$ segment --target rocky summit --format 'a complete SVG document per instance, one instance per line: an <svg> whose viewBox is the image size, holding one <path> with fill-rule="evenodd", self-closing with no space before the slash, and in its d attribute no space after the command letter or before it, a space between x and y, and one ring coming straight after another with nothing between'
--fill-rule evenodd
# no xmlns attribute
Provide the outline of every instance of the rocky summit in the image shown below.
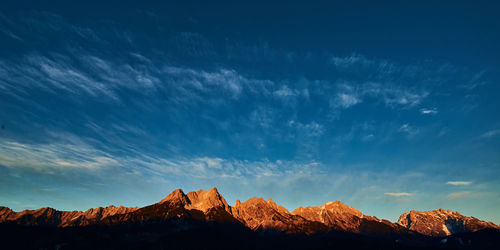
<svg viewBox="0 0 500 250"><path fill-rule="evenodd" d="M21 225L36 226L56 226L60 227L81 226L85 226L98 223L108 217L121 214L126 214L140 209L136 207L109 206L105 207L92 208L85 211L59 211L55 209L47 207L34 210L26 210L19 212L15 212L9 208L5 207L0 207L0 223L13 223Z"/></svg>
<svg viewBox="0 0 500 250"><path fill-rule="evenodd" d="M412 211L402 214L399 218L397 223L410 230L415 231L421 234L432 236L445 236L458 233L473 232L483 229L490 228L500 229L500 227L490 222L482 221L473 217L467 217L457 212L441 209L435 209L437 210L423 212L417 211Z"/></svg>

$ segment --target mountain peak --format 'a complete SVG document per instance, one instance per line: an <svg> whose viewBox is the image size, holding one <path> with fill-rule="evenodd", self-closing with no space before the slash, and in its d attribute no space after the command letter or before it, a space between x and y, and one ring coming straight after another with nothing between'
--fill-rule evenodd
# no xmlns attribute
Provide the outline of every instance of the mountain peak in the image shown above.
<svg viewBox="0 0 500 250"><path fill-rule="evenodd" d="M440 209L433 210L432 212L444 214L454 214L462 216L463 215L458 212L450 210L446 210L442 208L438 208Z"/></svg>
<svg viewBox="0 0 500 250"><path fill-rule="evenodd" d="M288 214L289 213L290 213L286 208L280 205L277 205L273 200L269 198L266 202L274 209L282 213Z"/></svg>
<svg viewBox="0 0 500 250"><path fill-rule="evenodd" d="M176 189L162 200L158 203L163 203L167 202L181 205L185 205L188 204L187 196L186 195L183 191L182 189Z"/></svg>
<svg viewBox="0 0 500 250"><path fill-rule="evenodd" d="M254 197L250 198L245 202L243 203L249 202L254 203L267 202L261 197Z"/></svg>
<svg viewBox="0 0 500 250"><path fill-rule="evenodd" d="M292 212L294 214L299 214L304 212L305 211L315 211L319 212L322 210L327 210L334 213L339 214L349 214L354 215L359 217L363 217L363 214L358 210L343 203L339 201L328 201L322 205L318 207L318 206L299 207Z"/></svg>
<svg viewBox="0 0 500 250"><path fill-rule="evenodd" d="M243 223L252 230L265 230L269 229L292 233L297 232L306 232L304 233L312 232L317 225L299 216L291 214L287 209L282 206L278 205L271 199L266 200L262 198L253 197L242 203L238 200L232 209L232 215ZM321 226L317 227L321 229Z"/></svg>
<svg viewBox="0 0 500 250"><path fill-rule="evenodd" d="M332 205L342 205L346 206L345 204L337 200L338 201L328 201L321 206L326 206L334 204Z"/></svg>
<svg viewBox="0 0 500 250"><path fill-rule="evenodd" d="M218 192L217 188L213 187L212 189L208 190L203 190L201 189L195 192L190 192L186 195L189 201L189 205L186 206L187 209L194 209L206 212L210 209L215 208L221 208L229 212L230 212L230 208L227 202L222 195Z"/></svg>
<svg viewBox="0 0 500 250"><path fill-rule="evenodd" d="M308 220L322 223L330 227L333 227L348 231L355 231L359 227L360 219L365 217L360 211L352 207L348 206L338 200L333 202L329 201L318 207L318 206L299 207L292 212L292 214L300 216Z"/></svg>
<svg viewBox="0 0 500 250"><path fill-rule="evenodd" d="M221 208L229 212L230 212L230 208L228 204L222 195L221 196L216 187L214 187L208 190L202 190L202 189L185 194L182 189L177 189L175 190L162 200L158 203L163 203L168 202L172 204L176 204L182 206L187 209L192 209L199 210L206 213L210 209L217 208Z"/></svg>
<svg viewBox="0 0 500 250"><path fill-rule="evenodd" d="M401 215L400 218L401 218L408 215L422 215L422 214L435 216L440 217L454 216L459 217L467 217L456 211L448 210L442 208L438 208L438 209L427 211L422 211L412 210L408 212Z"/></svg>
<svg viewBox="0 0 500 250"><path fill-rule="evenodd" d="M444 236L456 233L465 232L472 232L486 228L500 228L500 227L490 222L482 221L476 218L465 216L455 211L440 208L430 211L417 211L413 210L409 212L402 214L399 218L397 223L406 228L426 235L435 236Z"/></svg>

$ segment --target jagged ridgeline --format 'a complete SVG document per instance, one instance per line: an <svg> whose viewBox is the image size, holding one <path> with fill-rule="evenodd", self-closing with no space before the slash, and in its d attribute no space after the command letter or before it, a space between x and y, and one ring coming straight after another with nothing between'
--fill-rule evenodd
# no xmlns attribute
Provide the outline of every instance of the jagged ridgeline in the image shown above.
<svg viewBox="0 0 500 250"><path fill-rule="evenodd" d="M175 190L159 202L142 208L134 207L113 206L94 208L84 211L59 211L52 208L45 208L16 212L6 207L0 207L0 224L3 229L14 227L18 230L42 228L49 230L80 230L85 228L94 230L97 228L102 231L129 228L142 230L147 227L161 228L160 232L196 234L191 230L205 228L208 224L217 228L214 232L222 228L231 228L229 235L238 231L245 232L247 240L254 236L247 236L253 232L270 236L276 234L317 239L329 235L330 239L365 239L378 239L390 245L399 244L432 244L446 246L457 235L485 231L498 234L500 227L494 223L482 221L473 217L466 217L457 212L440 209L424 212L412 211L401 215L397 223L365 215L358 210L339 201L327 202L321 206L307 207L300 207L291 212L270 199L252 198L244 202L236 201L235 206L230 206L216 188L185 193L180 189ZM457 241L458 246L472 246L473 242Z"/></svg>

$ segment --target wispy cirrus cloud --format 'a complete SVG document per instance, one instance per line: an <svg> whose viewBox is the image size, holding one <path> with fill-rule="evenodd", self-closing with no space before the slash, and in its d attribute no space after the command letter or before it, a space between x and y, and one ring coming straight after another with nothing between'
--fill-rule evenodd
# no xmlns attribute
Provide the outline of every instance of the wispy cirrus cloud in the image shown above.
<svg viewBox="0 0 500 250"><path fill-rule="evenodd" d="M500 129L496 130L491 130L486 132L481 135L481 138L490 138L495 136L500 135Z"/></svg>
<svg viewBox="0 0 500 250"><path fill-rule="evenodd" d="M75 93L85 92L90 95L102 94L118 101L123 91L119 88L132 89L140 93L149 92L160 89L164 93L173 89L178 90L175 94L200 98L196 91L221 91L237 99L243 92L274 93L276 97L282 98L286 97L290 98L301 92L310 93L311 89L278 84L262 88L262 84L280 81L265 79L256 79L251 76L245 76L230 67L222 67L210 70L201 70L179 65L163 60L159 63L135 50L128 53L141 61L135 64L123 59L117 60L106 55L82 50L75 46L63 46L61 50L70 49L75 58L65 58L65 51L59 51L58 55L51 57L39 55L31 61L31 72L18 71L16 75L32 79L31 84L36 85L38 80L48 76L47 82L56 88ZM365 103L368 98L375 98L391 107L414 107L420 104L429 94L430 89L424 85L414 84L399 84L400 81L421 82L422 77L427 82L441 81L447 72L454 71L450 65L434 70L424 63L404 64L385 59L371 58L357 53L345 56L332 55L328 61L332 66L345 72L364 70L362 80L347 74L338 76L354 87L351 91L340 88L332 94L324 87L316 92L324 92L328 99L337 99L332 103L340 108L347 108ZM121 40L128 45L143 37L134 37L134 32L125 28L119 29L109 24L98 26L86 25L75 25L61 17L50 13L39 13L29 18L18 18L21 22L14 17L4 17L5 31L29 35L30 27L35 25L40 33L62 33L83 39L93 45L107 46ZM173 34L172 42L182 54L200 58L212 57L216 54L211 41L199 33L182 31ZM278 54L266 44L266 54ZM16 62L6 61L4 65L16 65ZM27 65L20 63L18 69L25 69ZM160 58L172 58L167 53ZM3 79L14 79L11 74ZM29 75L41 71L41 75ZM87 65L81 69L76 65ZM18 88L19 92L27 89ZM12 89L14 84L8 84Z"/></svg>
<svg viewBox="0 0 500 250"><path fill-rule="evenodd" d="M349 68L355 65L369 65L375 63L362 55L355 54L351 54L353 55L345 56L347 57L334 56L330 58L330 63L337 67L344 68Z"/></svg>
<svg viewBox="0 0 500 250"><path fill-rule="evenodd" d="M361 140L366 142L368 141L372 141L374 138L375 137L374 134L370 134L363 136L361 139Z"/></svg>
<svg viewBox="0 0 500 250"><path fill-rule="evenodd" d="M456 199L463 198L471 196L471 192L467 191L462 191L464 192L456 192L448 194L447 197L449 199Z"/></svg>
<svg viewBox="0 0 500 250"><path fill-rule="evenodd" d="M251 178L287 176L293 173L302 173L307 170L316 172L318 164L314 161L304 162L298 162L281 160L272 162L266 159L250 161L246 160L226 159L217 157L197 156L177 156L165 157L146 153L130 147L125 154L108 152L111 150L116 151L116 148L112 149L100 148L92 144L92 140L76 137L68 133L61 137L62 141L42 144L38 143L21 143L13 141L4 141L0 143L0 166L16 169L21 169L45 174L54 175L77 171L95 173L102 173L119 169L121 173L135 173L138 177L150 175L163 177L175 175L179 177L203 179L218 178L236 178L240 179Z"/></svg>
<svg viewBox="0 0 500 250"><path fill-rule="evenodd" d="M396 193L390 192L386 192L388 193L384 193L385 195L395 197L408 197L413 196L413 194L404 192Z"/></svg>
<svg viewBox="0 0 500 250"><path fill-rule="evenodd" d="M412 126L408 123L404 123L399 127L398 131L402 133L405 133L409 136L407 137L412 137L419 133L419 129Z"/></svg>
<svg viewBox="0 0 500 250"><path fill-rule="evenodd" d="M450 181L446 182L446 184L456 186L464 186L472 184L472 182L468 181Z"/></svg>
<svg viewBox="0 0 500 250"><path fill-rule="evenodd" d="M390 83L383 83L371 82L359 84L343 82L345 83L338 84L338 90L335 98L331 105L335 107L348 108L355 105L363 103L363 99L371 99L382 103L389 107L413 107L421 103L428 95L427 91L420 89L414 89L401 87Z"/></svg>
<svg viewBox="0 0 500 250"><path fill-rule="evenodd" d="M272 81L247 78L232 70L222 68L211 72L183 67L176 67L165 64L157 64L147 60L136 65L113 61L86 51L75 51L76 56L72 57L61 54L55 54L49 57L35 54L27 55L23 59L0 60L0 88L5 89L4 93L17 98L24 96L35 88L43 91L49 94L56 95L61 92L75 96L87 96L91 98L107 100L120 103L130 91L137 95L153 97L157 95L170 95L172 101L189 103L193 101L214 100L216 93L221 98L221 94L236 99L245 91L250 93L257 92L269 95L274 85ZM297 91L285 87L275 92L277 96L282 97L290 96Z"/></svg>
<svg viewBox="0 0 500 250"><path fill-rule="evenodd" d="M489 83L487 79L486 81L485 74L486 76L488 72L487 70L483 70L473 75L469 81L467 83L458 85L458 87L466 89L470 91L475 89L478 87L485 85Z"/></svg>
<svg viewBox="0 0 500 250"><path fill-rule="evenodd" d="M314 121L304 124L300 122L298 122L294 120L290 120L288 123L288 126L293 128L297 130L298 134L304 135L307 137L315 137L320 136L324 133L325 129L322 125Z"/></svg>
<svg viewBox="0 0 500 250"><path fill-rule="evenodd" d="M282 85L278 90L274 91L274 93L276 96L285 98L297 95L298 94L296 90L294 90L290 89L287 85Z"/></svg>
<svg viewBox="0 0 500 250"><path fill-rule="evenodd" d="M72 170L77 169L85 169L93 171L113 165L115 167L118 163L111 155L95 148L83 142L77 144L68 142L62 144L58 143L50 144L27 144L11 141L5 141L0 144L1 153L0 154L0 165L12 168L18 168L27 169L38 172L51 174L64 169Z"/></svg>
<svg viewBox="0 0 500 250"><path fill-rule="evenodd" d="M337 97L338 97L338 101L340 106L344 108L348 108L349 107L357 104L361 102L361 101L356 95L352 94L343 93L339 93Z"/></svg>
<svg viewBox="0 0 500 250"><path fill-rule="evenodd" d="M387 184L384 180L389 178L396 179L395 186L421 177L413 174L407 175L402 175L386 172L379 173L367 171L345 172L341 171L334 173L327 171L330 166L314 161L278 160L272 161L267 159L253 160L246 160L226 158L214 156L176 156L168 157L132 150L125 154L115 154L93 146L83 138L74 138L69 141L57 143L44 144L35 144L11 142L0 144L0 165L12 169L21 169L51 176L56 179L60 176L94 176L105 182L112 176L115 185L124 185L120 181L157 180L176 180L183 185L189 185L196 188L202 185L215 185L224 187L237 181L241 187L246 187L247 191L245 195L257 195L261 194L270 195L282 192L287 195L284 204L291 208L309 201L309 193L313 191L322 190L323 194L317 202L323 202L334 196L346 203L358 202L374 195L379 192L380 188L385 189ZM384 195L398 198L414 196L412 193L393 193L389 192ZM360 190L355 188L360 181L366 188ZM31 156L22 162L20 154ZM77 186L80 181L77 177L71 184ZM373 190L367 187L374 187L378 185L382 186ZM276 191L269 193L270 188ZM230 190L239 190L234 187Z"/></svg>

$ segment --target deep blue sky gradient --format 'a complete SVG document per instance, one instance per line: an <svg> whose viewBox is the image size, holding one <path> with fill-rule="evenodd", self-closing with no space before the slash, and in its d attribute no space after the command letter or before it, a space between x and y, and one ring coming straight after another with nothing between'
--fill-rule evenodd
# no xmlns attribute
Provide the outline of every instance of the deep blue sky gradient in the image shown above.
<svg viewBox="0 0 500 250"><path fill-rule="evenodd" d="M455 1L367 1L296 3L287 1L273 3L197 2L135 3L125 2L91 3L37 2L7 3L0 9L0 125L0 204L19 210L48 206L68 210L110 205L144 206L156 202L177 187L188 191L217 186L230 204L256 196L273 199L291 210L299 206L320 205L327 201L339 200L368 214L392 220L407 210L453 209L468 215L499 223L500 189L500 66L500 6L494 1L465 2Z"/></svg>

